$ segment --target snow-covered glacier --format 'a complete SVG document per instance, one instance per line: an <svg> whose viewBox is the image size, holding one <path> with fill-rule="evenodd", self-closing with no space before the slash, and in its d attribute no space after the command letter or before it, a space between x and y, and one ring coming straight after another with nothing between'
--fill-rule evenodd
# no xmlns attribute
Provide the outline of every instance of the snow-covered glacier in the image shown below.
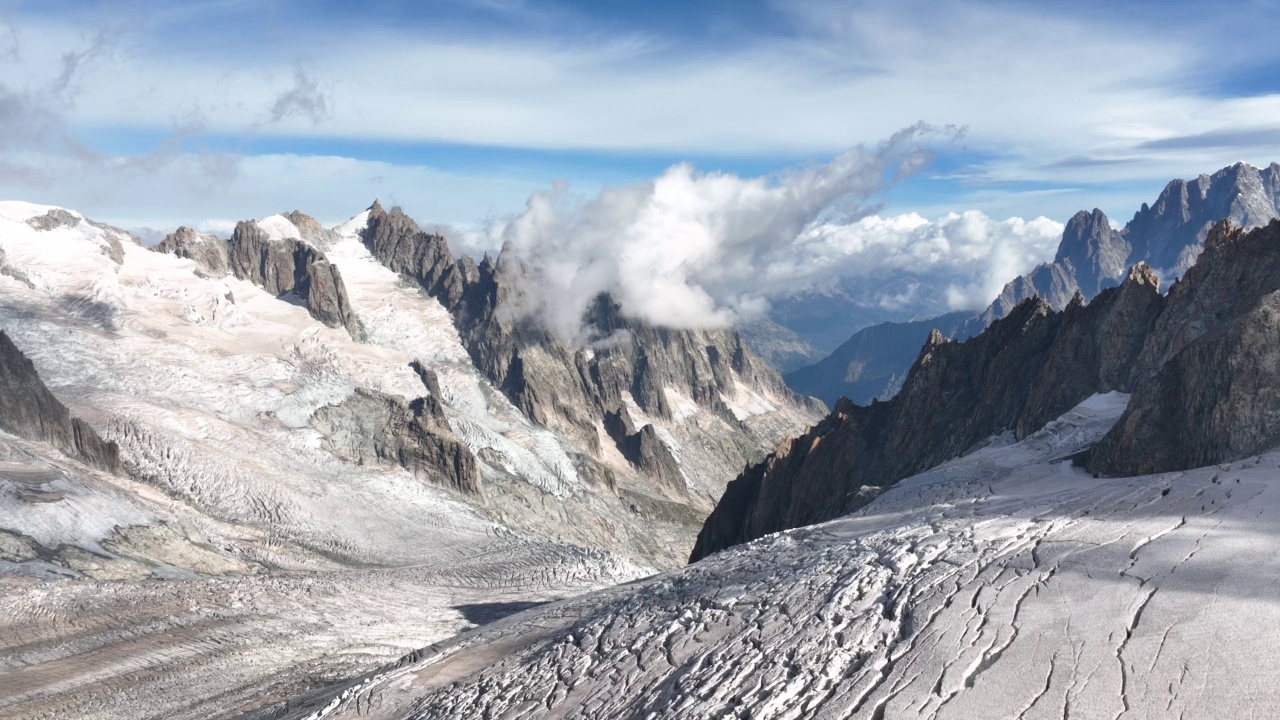
<svg viewBox="0 0 1280 720"><path fill-rule="evenodd" d="M851 517L774 535L714 555L686 569L534 609L433 646L294 708L290 717L329 718L947 718L1199 718L1272 717L1280 710L1280 674L1274 662L1280 607L1274 586L1280 571L1275 539L1280 529L1279 452L1185 472L1117 479L1096 479L1073 465L1071 456L1097 441L1120 415L1128 397L1114 393L1094 396L1021 443L997 436L986 448L899 483Z"/></svg>

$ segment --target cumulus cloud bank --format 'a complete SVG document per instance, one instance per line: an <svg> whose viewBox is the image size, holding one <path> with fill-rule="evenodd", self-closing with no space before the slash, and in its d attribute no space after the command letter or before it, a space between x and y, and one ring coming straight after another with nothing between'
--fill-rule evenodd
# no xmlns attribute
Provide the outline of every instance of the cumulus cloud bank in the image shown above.
<svg viewBox="0 0 1280 720"><path fill-rule="evenodd" d="M996 295L1004 282L1051 256L1063 226L1045 219L996 222L976 211L931 222L917 215L884 218L870 214L869 202L877 193L927 164L930 155L923 143L932 137L958 135L960 131L917 124L874 146L857 146L826 164L769 176L746 178L720 172L702 173L685 163L673 166L651 181L606 189L589 202L576 202L564 184L530 196L525 211L499 230L506 252L519 261L529 279L523 309L566 337L580 338L583 313L600 293L610 293L628 317L656 325L680 328L724 327L763 315L772 299L830 287L844 280L898 274L905 276L941 275L949 279L938 291L950 306L976 306Z"/></svg>
<svg viewBox="0 0 1280 720"><path fill-rule="evenodd" d="M771 287L779 288L771 297L786 297L788 288L821 289L842 281L847 285L896 277L907 281L911 296L883 295L874 299L888 310L909 306L943 310L977 309L989 304L1009 281L1053 257L1065 226L1044 216L1029 220L1015 217L1000 221L973 210L960 214L952 213L932 221L915 213L886 217L875 215L846 223L820 223L809 228L794 242L791 262L782 259L765 269Z"/></svg>

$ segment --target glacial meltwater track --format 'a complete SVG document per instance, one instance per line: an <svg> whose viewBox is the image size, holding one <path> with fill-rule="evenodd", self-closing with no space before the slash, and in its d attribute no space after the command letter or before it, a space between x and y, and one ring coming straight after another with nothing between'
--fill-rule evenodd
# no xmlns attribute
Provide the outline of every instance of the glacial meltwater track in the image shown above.
<svg viewBox="0 0 1280 720"><path fill-rule="evenodd" d="M1280 711L1280 666L1273 660L1280 641L1280 553L1280 453L1187 472L1122 479L1096 479L1071 466L1068 456L1096 441L1120 413L1124 395L1095 396L1022 443L992 446L902 483L856 515L811 528L774 535L631 587L616 588L531 610L430 649L395 668L361 679L295 715L337 718L713 717L788 718L1208 718L1273 716Z"/></svg>

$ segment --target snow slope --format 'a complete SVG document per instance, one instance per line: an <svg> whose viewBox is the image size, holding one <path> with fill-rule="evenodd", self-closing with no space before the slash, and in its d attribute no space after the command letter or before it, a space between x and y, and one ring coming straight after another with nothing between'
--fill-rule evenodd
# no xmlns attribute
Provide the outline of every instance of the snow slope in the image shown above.
<svg viewBox="0 0 1280 720"><path fill-rule="evenodd" d="M92 223L72 211L17 202L0 202L0 326L29 358L52 393L108 440L119 443L130 478L99 473L47 446L0 433L0 717L165 718L225 716L312 691L528 605L625 582L683 562L702 519L694 508L646 496L622 477L623 491L592 485L579 470L583 449L527 419L476 371L445 308L372 258L360 238L366 213L327 232L278 214L257 222L273 241L321 242L327 259L340 270L355 319L353 331L323 326L296 299L275 297L246 280L210 277L191 260L145 249L123 232ZM452 493L395 467L355 464L333 454L310 421L315 412L366 388L413 400L430 392L410 366L415 359L436 372L448 425L480 460L484 498ZM696 405L660 429L706 497L714 500L737 467L713 467L719 440L705 429L725 421ZM799 428L787 408L744 385L729 399L739 417L779 436Z"/></svg>
<svg viewBox="0 0 1280 720"><path fill-rule="evenodd" d="M1065 459L1100 438L1123 410L1125 395L1096 396L1019 444L998 437L985 449L900 483L851 517L776 535L717 554L689 568L532 610L427 649L394 667L363 677L294 710L290 717L333 718L605 717L898 718L1188 718L1273 717L1280 713L1280 629L1274 579L1280 576L1280 484L1276 483L1279 452L1228 465L1148 477L1095 480Z"/></svg>
<svg viewBox="0 0 1280 720"><path fill-rule="evenodd" d="M630 580L650 572L615 554L510 529L474 501L423 482L399 468L355 465L330 454L308 421L317 408L346 399L358 385L414 399L429 392L408 364L415 356L441 372L448 411L477 425L472 440L511 462L536 492L566 482L565 451L501 403L476 401L478 377L461 368L465 357L444 311L417 293L379 286L359 296L359 317L394 319L385 344L358 341L311 318L306 309L234 278L212 279L197 272L194 262L147 250L122 233L89 223L75 213L23 203L0 203L0 326L28 356L56 397L120 447L131 478L97 473L47 446L0 434L0 717L203 718L224 715L375 667L422 643L434 642L514 608ZM282 237L292 236L280 216L267 223Z"/></svg>

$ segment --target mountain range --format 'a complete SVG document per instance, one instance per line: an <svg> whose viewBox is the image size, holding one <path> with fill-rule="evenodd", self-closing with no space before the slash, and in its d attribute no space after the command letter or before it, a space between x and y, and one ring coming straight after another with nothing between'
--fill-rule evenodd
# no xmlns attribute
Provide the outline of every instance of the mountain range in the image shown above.
<svg viewBox="0 0 1280 720"><path fill-rule="evenodd" d="M1130 266L1120 284L1087 301L1079 291L1060 312L1039 296L1028 298L966 343L932 333L897 396L862 408L844 399L827 419L733 481L704 529L693 564L684 570L534 608L403 656L398 661L289 704L266 707L250 718L646 717L865 718L1245 717L1276 702L1272 684L1250 680L1264 675L1280 613L1269 599L1275 560L1280 392L1277 327L1280 286L1279 221L1247 233L1225 221L1212 228L1194 265L1163 295L1158 274L1143 262Z"/></svg>
<svg viewBox="0 0 1280 720"><path fill-rule="evenodd" d="M58 207L0 202L0 568L7 619L0 648L6 667L29 665L38 670L0 673L0 716L113 717L125 707L96 684L105 666L84 654L98 647L141 706L162 717L216 717L297 695L526 605L634 579L684 563L703 519L734 474L822 415L822 405L797 395L731 331L687 331L650 327L625 318L605 295L583 322L611 341L573 347L503 304L522 290L517 258L455 258L442 236L425 232L402 212L375 204L346 223L327 228L299 211L241 222L226 240L182 227L149 250L125 232ZM49 612L69 620L49 625Z"/></svg>
<svg viewBox="0 0 1280 720"><path fill-rule="evenodd" d="M1127 268L1138 262L1146 263L1167 283L1181 276L1201 252L1207 232L1218 220L1229 219L1238 227L1249 229L1262 226L1280 216L1280 163L1260 169L1242 162L1194 180L1171 180L1151 206L1145 203L1125 226L1117 231L1102 210L1080 211L1067 222L1054 260L1010 281L992 303L978 314L959 312L923 320L881 323L861 329L825 358L809 366L789 371L785 376L790 388L833 405L842 395L862 405L875 398L886 399L898 391L919 349L934 328L950 339L970 338L1031 296L1040 296L1054 309L1063 310L1078 290L1088 299L1121 282Z"/></svg>
<svg viewBox="0 0 1280 720"><path fill-rule="evenodd" d="M1241 164L1191 183L1175 183L1119 231L1099 211L1072 218L1055 261L1014 282L984 314L861 330L846 377L885 398L825 406L790 389L738 331L663 328L634 320L606 293L589 305L577 341L550 332L530 309L535 286L516 251L475 259L454 254L445 238L380 202L331 228L297 211L241 222L226 239L181 227L150 249L125 232L60 207L0 202L0 689L4 717L162 718L753 717L1235 717L1274 705L1274 683L1256 682L1274 655L1272 588L1280 427L1280 237L1274 167L1260 171ZM913 333L924 333L900 375L882 373ZM780 324L746 337L787 338Z"/></svg>

